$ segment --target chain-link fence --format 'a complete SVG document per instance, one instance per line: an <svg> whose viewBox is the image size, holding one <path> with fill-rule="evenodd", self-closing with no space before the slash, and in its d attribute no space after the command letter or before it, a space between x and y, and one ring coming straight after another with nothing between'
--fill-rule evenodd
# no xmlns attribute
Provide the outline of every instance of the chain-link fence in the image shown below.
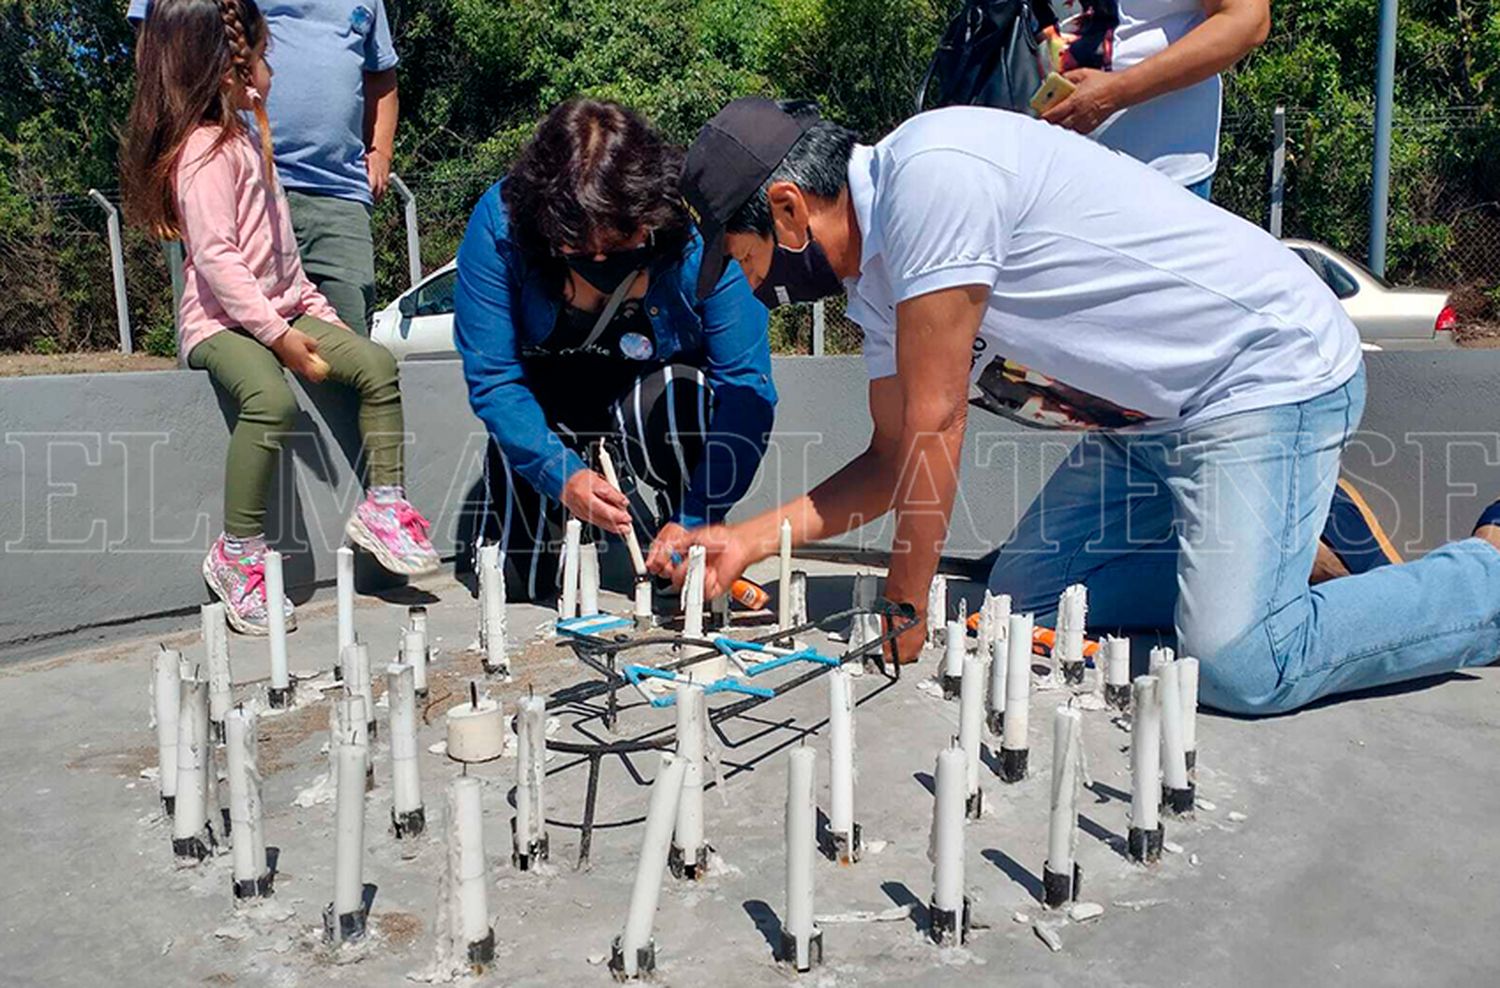
<svg viewBox="0 0 1500 988"><path fill-rule="evenodd" d="M1500 123L1491 107L1459 107L1396 114L1387 274L1393 281L1463 289L1487 299L1500 290ZM69 351L114 348L118 343L105 212L84 193L59 194L40 186L26 190L0 235L0 349ZM1369 109L1317 112L1286 109L1283 235L1319 240L1361 261L1366 261L1372 127ZM506 169L505 152L484 145L462 160L407 162L402 175L415 198L423 271L430 271L452 260L475 202ZM1264 227L1268 220L1275 132L1272 113L1225 116L1214 198L1220 205ZM169 355L174 347L170 284L160 245L138 232L126 230L124 252L129 309L137 349ZM392 299L410 285L403 202L394 192L376 207L373 219L380 304ZM817 318L810 305L778 310L772 321L772 349L785 353L813 353ZM842 300L828 300L822 316L823 353L851 353L859 350L860 330L843 315Z"/></svg>

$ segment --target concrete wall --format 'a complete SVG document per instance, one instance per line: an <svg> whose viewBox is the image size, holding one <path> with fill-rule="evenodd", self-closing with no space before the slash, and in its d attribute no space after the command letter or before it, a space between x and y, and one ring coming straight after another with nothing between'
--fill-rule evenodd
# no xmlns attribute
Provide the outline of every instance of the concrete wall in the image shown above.
<svg viewBox="0 0 1500 988"><path fill-rule="evenodd" d="M0 384L0 647L76 630L191 609L207 598L197 568L221 521L222 462L231 410L202 373L172 372L8 379ZM1500 352L1382 352L1369 355L1370 399L1363 430L1345 458L1346 472L1357 478L1402 550L1415 554L1467 531L1477 513L1500 489ZM268 535L288 556L288 581L294 599L305 599L315 581L328 581L343 522L360 494L353 465L359 447L350 403L334 388L307 387L301 392L305 418L289 446L273 500ZM775 442L741 513L767 507L831 473L863 448L869 433L862 363L856 358L778 358L774 372L781 397ZM408 473L411 498L434 522L434 539L448 555L472 528L472 503L483 460L484 437L468 410L461 372L453 360L403 364L403 389L411 444ZM958 560L978 561L995 549L1073 443L1067 436L1023 429L976 411L967 437L963 483L948 552ZM879 551L888 541L890 525L878 523L839 539L840 548ZM365 586L378 585L379 574L361 573Z"/></svg>

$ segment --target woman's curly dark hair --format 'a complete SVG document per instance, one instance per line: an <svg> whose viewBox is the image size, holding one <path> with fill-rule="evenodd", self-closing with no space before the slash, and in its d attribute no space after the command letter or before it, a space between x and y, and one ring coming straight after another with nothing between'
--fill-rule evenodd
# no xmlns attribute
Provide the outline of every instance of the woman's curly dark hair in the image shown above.
<svg viewBox="0 0 1500 988"><path fill-rule="evenodd" d="M538 266L550 283L560 290L567 270L558 256L559 247L584 248L599 233L628 237L643 227L652 231L658 259L680 259L692 235L692 225L679 191L682 151L665 140L641 115L617 103L578 99L559 104L544 118L512 167L501 189L513 237L527 262Z"/></svg>

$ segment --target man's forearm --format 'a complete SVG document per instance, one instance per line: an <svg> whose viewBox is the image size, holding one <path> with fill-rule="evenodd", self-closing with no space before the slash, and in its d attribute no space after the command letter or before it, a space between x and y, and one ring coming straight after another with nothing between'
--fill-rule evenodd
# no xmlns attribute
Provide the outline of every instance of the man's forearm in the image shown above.
<svg viewBox="0 0 1500 988"><path fill-rule="evenodd" d="M377 150L388 157L392 154L399 115L399 98L395 68L380 72L366 73L364 77L365 110L363 127L366 148Z"/></svg>

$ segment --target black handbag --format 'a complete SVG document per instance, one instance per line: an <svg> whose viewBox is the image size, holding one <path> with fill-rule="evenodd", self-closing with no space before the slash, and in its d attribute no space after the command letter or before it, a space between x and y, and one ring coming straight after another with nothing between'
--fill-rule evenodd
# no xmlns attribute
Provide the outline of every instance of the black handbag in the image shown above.
<svg viewBox="0 0 1500 988"><path fill-rule="evenodd" d="M932 58L916 95L915 112L938 107L957 105L975 105L999 108L1032 115L1029 103L1044 77L1040 65L1037 22L1028 0L965 0L963 7L950 22Z"/></svg>

